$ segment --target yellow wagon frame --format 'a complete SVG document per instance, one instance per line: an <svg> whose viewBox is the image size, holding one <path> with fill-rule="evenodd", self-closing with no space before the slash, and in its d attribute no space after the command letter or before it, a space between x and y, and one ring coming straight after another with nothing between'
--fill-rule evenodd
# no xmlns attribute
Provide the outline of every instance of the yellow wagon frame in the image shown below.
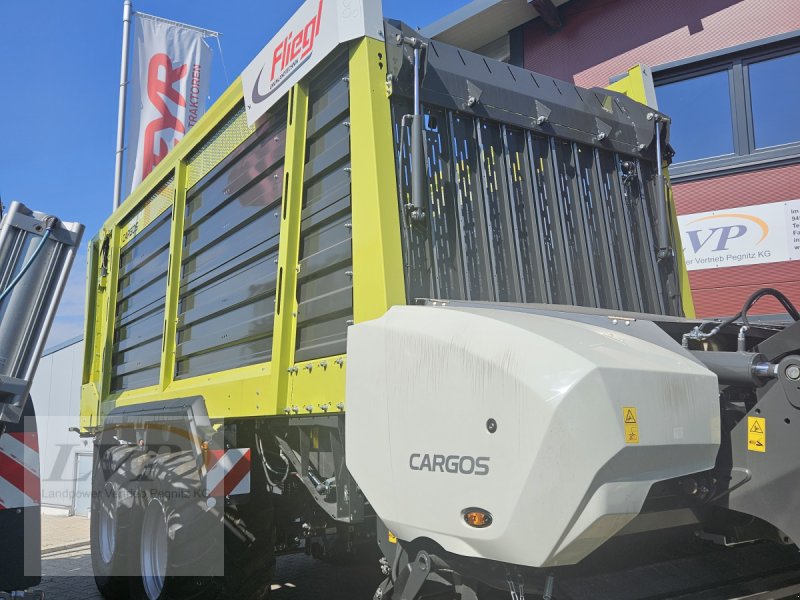
<svg viewBox="0 0 800 600"><path fill-rule="evenodd" d="M189 160L242 101L242 82L238 78L176 147L109 218L90 245L88 255L86 340L80 411L81 430L90 431L101 425L104 416L115 407L193 396L203 396L211 419L322 413L335 414L345 410L345 354L299 363L295 361L295 338L297 327L297 286L308 102L307 83L301 82L288 91L287 124L285 155L286 190L280 229L277 296L271 361L180 380L174 378L182 242L187 191L189 184ZM381 317L390 306L406 303L389 98L386 89L385 43L367 37L350 43L349 60L353 279L362 283L353 287L354 323ZM170 175L174 181L169 259L159 383L151 386L111 393L111 364L120 251L125 244L123 227ZM645 101L641 70L632 69L626 82L614 84L616 89L641 102ZM688 317L694 314L679 238L674 240L682 282L683 309ZM676 232L674 204L668 196L669 209Z"/></svg>

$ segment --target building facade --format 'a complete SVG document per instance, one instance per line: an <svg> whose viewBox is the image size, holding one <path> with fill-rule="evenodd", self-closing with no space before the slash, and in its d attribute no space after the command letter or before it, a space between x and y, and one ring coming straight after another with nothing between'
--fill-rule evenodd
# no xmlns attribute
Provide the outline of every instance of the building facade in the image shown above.
<svg viewBox="0 0 800 600"><path fill-rule="evenodd" d="M736 313L751 293L760 287L776 287L800 304L800 2L793 0L567 0L477 0L423 30L426 35L498 57L503 51L510 62L585 87L605 87L637 63L650 66L659 109L672 117L671 145L675 152L670 170L696 309L699 316L722 316ZM764 314L783 312L778 302L764 298L752 312Z"/></svg>
<svg viewBox="0 0 800 600"><path fill-rule="evenodd" d="M91 497L91 472L93 447L90 440L78 436L80 394L84 347L83 338L76 338L49 348L44 352L32 383L31 394L36 410L40 452L41 505L46 513L88 515Z"/></svg>

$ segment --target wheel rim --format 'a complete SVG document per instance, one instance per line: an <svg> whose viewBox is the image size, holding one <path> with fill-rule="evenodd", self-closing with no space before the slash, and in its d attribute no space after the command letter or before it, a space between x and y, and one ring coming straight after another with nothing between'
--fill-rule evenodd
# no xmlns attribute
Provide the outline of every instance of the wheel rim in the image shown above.
<svg viewBox="0 0 800 600"><path fill-rule="evenodd" d="M164 587L167 567L167 557L168 539L166 515L163 505L158 499L152 499L147 506L143 520L142 533L142 540L140 554L141 573L145 591L149 600L158 600Z"/></svg>
<svg viewBox="0 0 800 600"><path fill-rule="evenodd" d="M100 557L105 564L110 564L114 557L116 542L116 529L117 521L116 498L113 487L107 484L104 488L100 506L98 523L99 529L99 545Z"/></svg>

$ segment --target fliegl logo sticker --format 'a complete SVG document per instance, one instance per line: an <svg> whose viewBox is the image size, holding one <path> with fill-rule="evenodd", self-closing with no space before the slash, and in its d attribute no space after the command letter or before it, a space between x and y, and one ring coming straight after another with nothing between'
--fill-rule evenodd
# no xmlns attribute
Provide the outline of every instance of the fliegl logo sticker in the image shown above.
<svg viewBox="0 0 800 600"><path fill-rule="evenodd" d="M318 5L316 14L301 28L297 31L291 31L276 44L272 52L271 65L265 65L260 71L252 88L251 97L253 104L259 104L268 98L280 84L308 60L310 59L314 49L315 42L320 32L324 0L320 0ZM269 78L265 77L265 72L269 72Z"/></svg>
<svg viewBox="0 0 800 600"><path fill-rule="evenodd" d="M379 40L383 34L383 21L381 3L376 0L306 0L295 13L243 71L241 79L248 125L253 126L269 111L290 88L309 74L342 43L368 36Z"/></svg>
<svg viewBox="0 0 800 600"><path fill-rule="evenodd" d="M777 203L748 207L740 209L679 216L679 220L687 269L696 270L779 262L800 258L800 246L794 242L800 241L800 217L795 225L792 221L792 210L800 209L795 202Z"/></svg>

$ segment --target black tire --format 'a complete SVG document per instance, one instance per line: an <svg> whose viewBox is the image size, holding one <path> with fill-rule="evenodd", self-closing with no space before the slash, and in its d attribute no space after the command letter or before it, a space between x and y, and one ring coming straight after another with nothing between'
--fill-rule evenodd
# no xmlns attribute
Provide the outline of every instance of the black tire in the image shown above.
<svg viewBox="0 0 800 600"><path fill-rule="evenodd" d="M129 580L132 554L136 551L135 542L138 538L137 505L129 486L130 480L136 476L133 458L140 454L138 448L127 446L115 446L110 448L96 447L94 452L90 526L91 555L95 583L101 594L109 600L128 600Z"/></svg>
<svg viewBox="0 0 800 600"><path fill-rule="evenodd" d="M246 599L261 600L268 597L274 570L274 529L271 504L264 501L253 501L241 507L226 509L224 516L220 511L220 503L210 509L201 486L202 481L196 459L191 451L154 456L145 471L146 479L137 495L143 512L139 550L136 560L139 575L130 580L130 597L134 600L177 600ZM147 578L147 574L160 572L162 564L164 569L162 582ZM159 559L160 539L166 541L166 557Z"/></svg>

